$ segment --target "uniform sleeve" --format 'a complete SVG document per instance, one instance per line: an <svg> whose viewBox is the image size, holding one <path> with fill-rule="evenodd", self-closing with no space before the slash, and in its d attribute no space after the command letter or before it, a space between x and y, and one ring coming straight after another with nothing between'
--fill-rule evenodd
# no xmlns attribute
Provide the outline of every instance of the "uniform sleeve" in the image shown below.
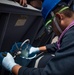
<svg viewBox="0 0 74 75"><path fill-rule="evenodd" d="M52 43L54 44L47 44L46 47L47 51L50 52L55 52L57 49L57 43Z"/></svg>

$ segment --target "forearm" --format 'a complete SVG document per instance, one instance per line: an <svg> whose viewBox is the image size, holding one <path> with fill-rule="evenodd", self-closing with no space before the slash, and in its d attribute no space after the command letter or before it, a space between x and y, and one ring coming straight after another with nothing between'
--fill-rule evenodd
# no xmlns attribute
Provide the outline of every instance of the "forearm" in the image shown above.
<svg viewBox="0 0 74 75"><path fill-rule="evenodd" d="M18 75L19 69L23 66L17 65L16 65L12 68L12 72L14 75Z"/></svg>
<svg viewBox="0 0 74 75"><path fill-rule="evenodd" d="M40 49L38 50L43 51L47 51L46 48L46 46L42 46L38 48Z"/></svg>

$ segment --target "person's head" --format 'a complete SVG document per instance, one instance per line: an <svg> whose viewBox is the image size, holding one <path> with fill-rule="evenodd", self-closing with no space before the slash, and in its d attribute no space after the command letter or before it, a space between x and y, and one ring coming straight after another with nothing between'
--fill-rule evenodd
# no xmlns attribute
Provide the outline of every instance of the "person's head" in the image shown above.
<svg viewBox="0 0 74 75"><path fill-rule="evenodd" d="M42 14L46 22L46 26L47 25L51 22L53 29L54 32L59 36L62 32L74 19L74 11L71 10L66 4L67 3L61 2L59 1L61 0L44 0L44 2L42 6Z"/></svg>

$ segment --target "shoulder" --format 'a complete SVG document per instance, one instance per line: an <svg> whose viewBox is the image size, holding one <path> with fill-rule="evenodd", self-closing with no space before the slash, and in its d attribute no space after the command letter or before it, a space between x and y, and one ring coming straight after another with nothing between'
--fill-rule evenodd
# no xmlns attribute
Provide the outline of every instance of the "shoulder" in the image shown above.
<svg viewBox="0 0 74 75"><path fill-rule="evenodd" d="M65 34L62 38L61 43L61 47L67 47L71 46L71 48L74 43L74 26L70 28Z"/></svg>
<svg viewBox="0 0 74 75"><path fill-rule="evenodd" d="M67 40L71 39L69 38L74 39L74 26L72 27L68 30L67 31L64 35L62 39L69 39Z"/></svg>
<svg viewBox="0 0 74 75"><path fill-rule="evenodd" d="M74 26L70 28L65 34L65 35L74 34Z"/></svg>

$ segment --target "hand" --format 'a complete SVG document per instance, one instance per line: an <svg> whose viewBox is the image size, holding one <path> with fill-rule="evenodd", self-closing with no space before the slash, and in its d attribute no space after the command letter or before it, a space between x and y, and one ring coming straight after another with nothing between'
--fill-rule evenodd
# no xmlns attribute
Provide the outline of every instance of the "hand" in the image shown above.
<svg viewBox="0 0 74 75"><path fill-rule="evenodd" d="M30 0L30 5L31 5L36 8L41 9L42 3L42 1L40 0L32 0L31 2Z"/></svg>
<svg viewBox="0 0 74 75"><path fill-rule="evenodd" d="M36 53L40 52L39 48L37 47L31 47L29 53L29 55L34 54L38 54Z"/></svg>
<svg viewBox="0 0 74 75"><path fill-rule="evenodd" d="M25 5L26 7L27 1L25 0L20 0L20 3L23 7Z"/></svg>
<svg viewBox="0 0 74 75"><path fill-rule="evenodd" d="M27 2L27 0L13 0L11 1L15 1L19 3L23 6L26 6Z"/></svg>
<svg viewBox="0 0 74 75"><path fill-rule="evenodd" d="M11 71L12 70L13 66L18 65L15 62L12 56L10 53L7 53L6 55L2 52L0 53L0 58L1 60L0 60L0 64L2 64L7 70ZM5 55L5 56L4 56Z"/></svg>

